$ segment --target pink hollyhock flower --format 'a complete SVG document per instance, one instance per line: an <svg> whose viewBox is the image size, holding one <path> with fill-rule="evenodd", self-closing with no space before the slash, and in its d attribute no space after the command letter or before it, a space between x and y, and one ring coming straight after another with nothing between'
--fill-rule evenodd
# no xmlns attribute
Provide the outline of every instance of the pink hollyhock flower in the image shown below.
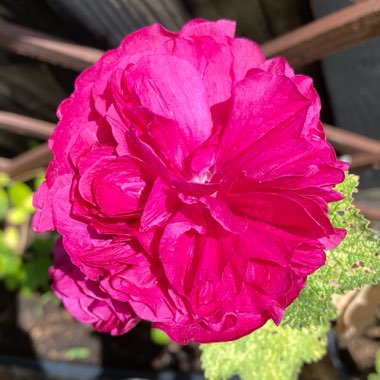
<svg viewBox="0 0 380 380"><path fill-rule="evenodd" d="M37 231L56 230L62 234L64 247L71 259L58 258L52 271L55 289L74 316L103 330L121 333L132 327L138 318L150 321L177 342L210 342L236 339L258 329L269 319L280 322L286 308L296 299L306 282L308 276L325 263L325 251L334 248L344 237L345 231L333 227L328 217L327 204L343 198L333 188L344 179L345 164L338 161L332 148L327 142L319 119L320 101L310 78L295 74L284 58L265 59L259 47L249 40L234 37L235 23L224 20L213 22L193 20L178 33L171 33L158 24L140 30L126 37L118 49L107 52L95 65L79 75L73 94L61 104L58 113L60 121L50 141L54 159L49 166L45 182L35 196L36 215L33 223Z"/></svg>
<svg viewBox="0 0 380 380"><path fill-rule="evenodd" d="M57 296L61 298L66 308L80 321L84 323L91 323L98 330L102 332L109 332L113 335L119 335L125 333L135 326L140 320L134 312L128 303L120 302L109 297L100 287L98 282L90 280L74 265L71 262L69 257L64 249L61 239L55 244L55 266L49 269L50 274L54 281L53 285L53 289Z"/></svg>

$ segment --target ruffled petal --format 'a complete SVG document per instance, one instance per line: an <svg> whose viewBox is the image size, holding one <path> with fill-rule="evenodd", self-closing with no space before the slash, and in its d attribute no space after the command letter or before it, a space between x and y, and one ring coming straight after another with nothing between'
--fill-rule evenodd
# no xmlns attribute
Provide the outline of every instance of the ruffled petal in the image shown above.
<svg viewBox="0 0 380 380"><path fill-rule="evenodd" d="M180 137L191 152L195 149L210 136L212 129L212 123L210 111L207 102L207 98L203 84L200 76L196 69L185 60L173 56L165 55L157 55L144 57L128 71L128 83L130 90L138 99L141 104L153 113L172 120L178 123L180 133Z"/></svg>
<svg viewBox="0 0 380 380"><path fill-rule="evenodd" d="M228 165L232 165L231 170L238 165L237 161L239 157L252 149L252 145L261 137L280 124L292 119L299 113L303 116L310 103L308 99L301 95L291 80L283 76L275 76L259 70L251 70L247 78L237 84L233 89L232 102L232 107L229 120L222 137L216 162L216 170L222 174L229 170Z"/></svg>
<svg viewBox="0 0 380 380"><path fill-rule="evenodd" d="M226 37L230 38L234 38L236 29L236 24L234 21L226 20L219 20L214 22L210 22L202 19L193 19L184 26L179 34L180 38L192 37L205 36L210 37L217 42L226 42Z"/></svg>

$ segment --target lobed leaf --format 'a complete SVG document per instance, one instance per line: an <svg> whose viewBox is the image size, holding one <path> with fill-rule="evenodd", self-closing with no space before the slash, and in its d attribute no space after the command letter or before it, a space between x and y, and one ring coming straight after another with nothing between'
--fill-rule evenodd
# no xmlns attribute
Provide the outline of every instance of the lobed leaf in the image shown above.
<svg viewBox="0 0 380 380"><path fill-rule="evenodd" d="M201 346L202 352L202 365L205 370L206 377L210 380L226 379L238 373L242 379L251 380L287 380L296 378L303 363L317 360L326 352L326 328L314 328L294 329L290 327L278 327L270 320L264 327L245 337L233 342L208 344Z"/></svg>

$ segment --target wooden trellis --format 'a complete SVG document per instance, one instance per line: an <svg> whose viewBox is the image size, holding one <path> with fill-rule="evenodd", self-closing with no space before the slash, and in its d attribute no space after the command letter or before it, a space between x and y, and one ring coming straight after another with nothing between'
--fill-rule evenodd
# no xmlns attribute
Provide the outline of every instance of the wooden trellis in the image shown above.
<svg viewBox="0 0 380 380"><path fill-rule="evenodd" d="M282 55L286 57L292 66L297 67L319 60L333 53L380 35L380 0L363 0L343 9L306 25L262 45L263 51L267 57ZM0 20L0 47L16 53L70 69L80 71L91 65L104 53L100 50L67 42L52 36ZM325 125L326 134L331 143L343 153L351 154L351 168L357 168L380 163L380 141L366 137L331 126ZM9 173L13 178L22 178L24 174L45 166L49 161L51 157L47 144L43 144L11 159L0 157L0 171ZM51 123L7 112L0 111L0 128L15 133L41 138L48 139L54 127ZM362 209L369 217L380 219L380 209L367 209L362 205Z"/></svg>

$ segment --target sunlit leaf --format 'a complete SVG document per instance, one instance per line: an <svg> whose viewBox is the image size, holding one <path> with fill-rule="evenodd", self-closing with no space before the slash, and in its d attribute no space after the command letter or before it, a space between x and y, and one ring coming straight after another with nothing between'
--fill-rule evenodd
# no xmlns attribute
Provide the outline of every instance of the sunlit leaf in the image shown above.
<svg viewBox="0 0 380 380"><path fill-rule="evenodd" d="M22 182L14 182L16 183L12 183L9 187L9 196L11 203L14 207L19 207L29 209L33 195L31 188L24 183Z"/></svg>
<svg viewBox="0 0 380 380"><path fill-rule="evenodd" d="M29 217L29 214L22 208L12 208L8 211L7 215L7 219L8 223L15 225L21 225L28 221Z"/></svg>
<svg viewBox="0 0 380 380"><path fill-rule="evenodd" d="M16 227L12 226L9 226L3 230L3 240L6 245L10 248L15 250L19 247L20 239L20 235L19 231Z"/></svg>
<svg viewBox="0 0 380 380"><path fill-rule="evenodd" d="M48 269L52 264L52 255L43 254L39 254L33 255L33 257L25 263L25 279L23 283L23 290L32 293L39 289L47 290L49 283Z"/></svg>
<svg viewBox="0 0 380 380"><path fill-rule="evenodd" d="M2 188L0 186L0 221L3 219L6 213L8 206L8 197L6 191Z"/></svg>
<svg viewBox="0 0 380 380"><path fill-rule="evenodd" d="M166 333L159 329L155 328L151 328L151 332L150 333L151 339L155 344L164 346L168 344L170 342L170 338L168 337Z"/></svg>
<svg viewBox="0 0 380 380"><path fill-rule="evenodd" d="M91 354L91 350L89 348L85 347L72 347L66 351L65 356L67 359L68 360L73 360L84 359L88 358Z"/></svg>
<svg viewBox="0 0 380 380"><path fill-rule="evenodd" d="M34 189L37 190L41 185L44 182L45 178L45 174L43 171L41 174L37 176L34 180Z"/></svg>
<svg viewBox="0 0 380 380"><path fill-rule="evenodd" d="M10 182L10 178L8 174L3 172L0 172L0 187L4 187L8 185Z"/></svg>
<svg viewBox="0 0 380 380"><path fill-rule="evenodd" d="M277 327L270 320L264 327L247 336L236 341L201 345L202 355L201 360L207 379L212 380L226 379L238 373L243 380L287 380L296 379L301 367L304 362L311 362L320 358L326 352L326 327L316 328L293 329L289 327Z"/></svg>

